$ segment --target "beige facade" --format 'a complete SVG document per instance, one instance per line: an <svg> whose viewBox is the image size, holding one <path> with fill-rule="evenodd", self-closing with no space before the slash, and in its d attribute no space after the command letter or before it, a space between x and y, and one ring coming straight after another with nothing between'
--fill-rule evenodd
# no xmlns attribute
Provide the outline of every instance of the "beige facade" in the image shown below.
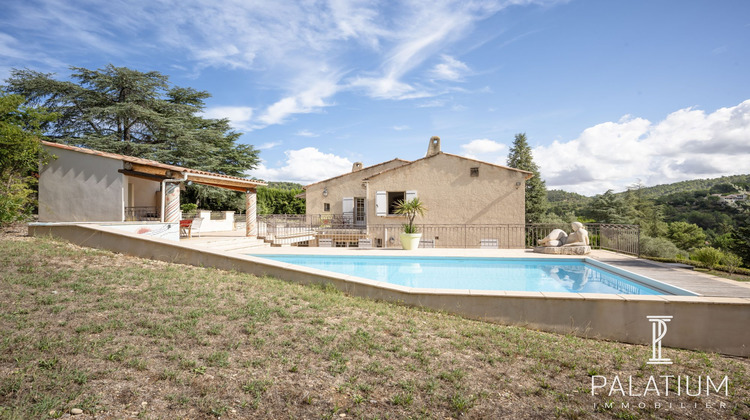
<svg viewBox="0 0 750 420"><path fill-rule="evenodd" d="M43 146L54 158L40 168L39 193L39 222L106 222L145 221L176 222L180 220L180 189L186 181L245 193L247 199L246 226L247 236L257 235L257 227L255 207L256 188L263 182L161 163L152 160L43 141Z"/></svg>
<svg viewBox="0 0 750 420"><path fill-rule="evenodd" d="M364 179L378 173L405 165L411 162L399 159L392 160L365 168L355 164L351 173L344 174L330 179L306 186L305 188L306 214L339 215L344 214L343 203L344 198L350 197L354 198L358 197L367 198L367 191Z"/></svg>
<svg viewBox="0 0 750 420"><path fill-rule="evenodd" d="M97 222L123 222L124 212L124 202L127 198L126 194L127 182L124 175L117 171L123 167L120 161L100 156L85 155L74 151L45 146L46 151L57 157L41 168L39 187L39 222L69 222L74 221Z"/></svg>
<svg viewBox="0 0 750 420"><path fill-rule="evenodd" d="M461 243L468 247L479 246L482 240L496 241L499 247L523 247L523 226L525 222L525 181L533 175L528 172L440 152L439 139L434 143L432 138L427 157L411 162L395 160L306 186L307 214L323 214L340 215L348 224L366 228L374 246L386 246L397 243L399 226L406 222L405 217L393 214L394 204L398 201L419 197L428 209L424 217L419 217L417 223L423 226L423 239L434 242L435 247ZM502 232L496 229L491 232L478 227L484 225L503 226ZM448 227L462 225L462 229Z"/></svg>

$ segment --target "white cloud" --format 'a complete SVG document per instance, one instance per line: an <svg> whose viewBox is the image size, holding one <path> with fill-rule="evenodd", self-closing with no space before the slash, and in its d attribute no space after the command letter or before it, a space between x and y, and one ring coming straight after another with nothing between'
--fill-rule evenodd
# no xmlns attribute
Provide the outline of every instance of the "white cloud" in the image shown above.
<svg viewBox="0 0 750 420"><path fill-rule="evenodd" d="M462 79L464 75L470 71L468 66L464 63L449 56L443 54L441 57L443 62L435 66L430 72L431 77L435 79L457 81Z"/></svg>
<svg viewBox="0 0 750 420"><path fill-rule="evenodd" d="M328 153L324 153L313 147L307 147L302 149L285 151L286 161L277 168L271 168L262 162L257 169L247 172L250 176L269 181L283 181L300 183L305 185L343 174L351 171L352 163L349 159Z"/></svg>
<svg viewBox="0 0 750 420"><path fill-rule="evenodd" d="M241 106L217 106L208 108L203 113L203 117L214 119L228 119L230 122L232 127L239 130L245 130L249 131L253 129L250 124L253 114L253 108Z"/></svg>
<svg viewBox="0 0 750 420"><path fill-rule="evenodd" d="M268 125L279 124L283 123L287 118L295 114L316 112L321 108L331 105L325 102L325 101L336 93L339 88L334 80L319 80L308 88L286 97L280 100L267 108L263 114L258 118L259 124L256 128L261 128Z"/></svg>
<svg viewBox="0 0 750 420"><path fill-rule="evenodd" d="M257 146L257 149L262 150L267 150L272 149L282 144L283 143L279 141L277 142L267 142Z"/></svg>
<svg viewBox="0 0 750 420"><path fill-rule="evenodd" d="M319 137L319 134L317 134L308 130L304 129L303 130L299 130L299 131L295 133L295 135L303 137Z"/></svg>
<svg viewBox="0 0 750 420"><path fill-rule="evenodd" d="M467 35L474 25L502 9L520 3L514 0L467 2L459 0L397 2L385 5L365 0L331 0L320 2L279 2L274 0L205 2L201 0L141 0L105 2L82 1L31 0L27 2L11 2L0 18L0 26L26 35L28 39L19 38L21 47L11 46L0 38L0 50L10 51L12 57L41 45L39 56L6 63L0 60L0 66L22 66L34 60L60 66L52 57L88 57L93 53L115 58L140 57L158 48L190 68L186 72L195 77L205 68L241 69L252 72L257 87L276 95L242 114L228 116L237 127L246 130L286 123L295 114L317 112L333 103L332 98L342 90L351 89L377 99L399 100L431 97L446 91L439 83L458 81L469 70L467 65L447 55L441 55L443 62L431 70L434 80L426 88L423 83L424 64Z"/></svg>
<svg viewBox="0 0 750 420"><path fill-rule="evenodd" d="M461 145L462 153L465 157L493 163L505 164L505 154L506 145L494 141L489 139L475 139L468 143Z"/></svg>
<svg viewBox="0 0 750 420"><path fill-rule="evenodd" d="M665 119L655 124L645 119L627 116L616 122L607 122L585 129L577 139L566 142L556 141L548 146L541 146L534 149L534 158L549 188L557 188L589 195L602 193L609 189L621 191L639 179L648 186L699 178L709 178L750 172L750 99L735 106L719 109L711 113L692 108L681 109L668 115Z"/></svg>
<svg viewBox="0 0 750 420"><path fill-rule="evenodd" d="M398 131L408 130L410 127L407 125L398 125L396 126L392 126L393 130Z"/></svg>

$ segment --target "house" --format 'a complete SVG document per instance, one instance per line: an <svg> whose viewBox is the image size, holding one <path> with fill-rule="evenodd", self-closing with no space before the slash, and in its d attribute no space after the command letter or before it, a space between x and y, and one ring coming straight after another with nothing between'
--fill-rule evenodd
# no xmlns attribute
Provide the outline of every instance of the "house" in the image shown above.
<svg viewBox="0 0 750 420"><path fill-rule="evenodd" d="M108 223L141 222L167 223L173 225L180 220L180 186L187 182L246 192L246 236L257 236L256 207L256 188L266 184L262 182L161 163L156 161L44 141L43 148L56 158L40 168L39 187L39 222L104 222Z"/></svg>
<svg viewBox="0 0 750 420"><path fill-rule="evenodd" d="M374 246L388 246L393 243L405 218L395 214L396 202L419 197L429 210L417 222L423 226L425 246L452 246L462 239L464 246L478 246L485 239L503 247L523 247L525 216L525 182L533 173L441 152L439 137L432 137L430 141L426 157L413 161L395 159L365 168L359 163L355 163L352 172L305 186L307 216L319 214L321 218L341 219L343 226L359 230L359 235L348 242L361 239L371 239ZM502 233L498 230L480 229L484 226L504 227Z"/></svg>

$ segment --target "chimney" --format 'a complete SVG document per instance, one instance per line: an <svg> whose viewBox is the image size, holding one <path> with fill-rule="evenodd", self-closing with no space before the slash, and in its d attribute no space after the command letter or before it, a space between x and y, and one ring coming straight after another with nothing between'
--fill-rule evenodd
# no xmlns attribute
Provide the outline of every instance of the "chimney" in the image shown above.
<svg viewBox="0 0 750 420"><path fill-rule="evenodd" d="M363 166L362 162L355 162L352 167L352 172L356 172L362 169L363 167Z"/></svg>
<svg viewBox="0 0 750 420"><path fill-rule="evenodd" d="M425 157L429 157L437 154L441 152L440 143L440 139L438 136L434 136L430 138L430 139L427 153Z"/></svg>

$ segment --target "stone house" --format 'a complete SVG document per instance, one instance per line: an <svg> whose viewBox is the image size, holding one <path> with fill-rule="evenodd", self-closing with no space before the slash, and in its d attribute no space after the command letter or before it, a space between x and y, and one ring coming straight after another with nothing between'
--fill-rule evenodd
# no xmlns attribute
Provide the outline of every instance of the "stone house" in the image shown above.
<svg viewBox="0 0 750 420"><path fill-rule="evenodd" d="M393 243L394 235L405 221L405 217L393 214L397 201L419 197L428 209L424 217L418 218L417 223L423 226L424 238L429 246L449 246L457 243L450 235L466 235L467 226L474 230L472 239L466 239L464 246L478 246L482 240L487 239L502 247L523 247L525 216L525 181L534 175L529 172L445 153L440 150L440 138L432 137L425 157L414 161L395 159L365 168L359 163L354 163L352 172L305 186L306 214L333 218L340 217L348 227L361 230L361 238L370 238L375 246L387 246L388 242ZM502 232L479 231L480 226L504 227Z"/></svg>

